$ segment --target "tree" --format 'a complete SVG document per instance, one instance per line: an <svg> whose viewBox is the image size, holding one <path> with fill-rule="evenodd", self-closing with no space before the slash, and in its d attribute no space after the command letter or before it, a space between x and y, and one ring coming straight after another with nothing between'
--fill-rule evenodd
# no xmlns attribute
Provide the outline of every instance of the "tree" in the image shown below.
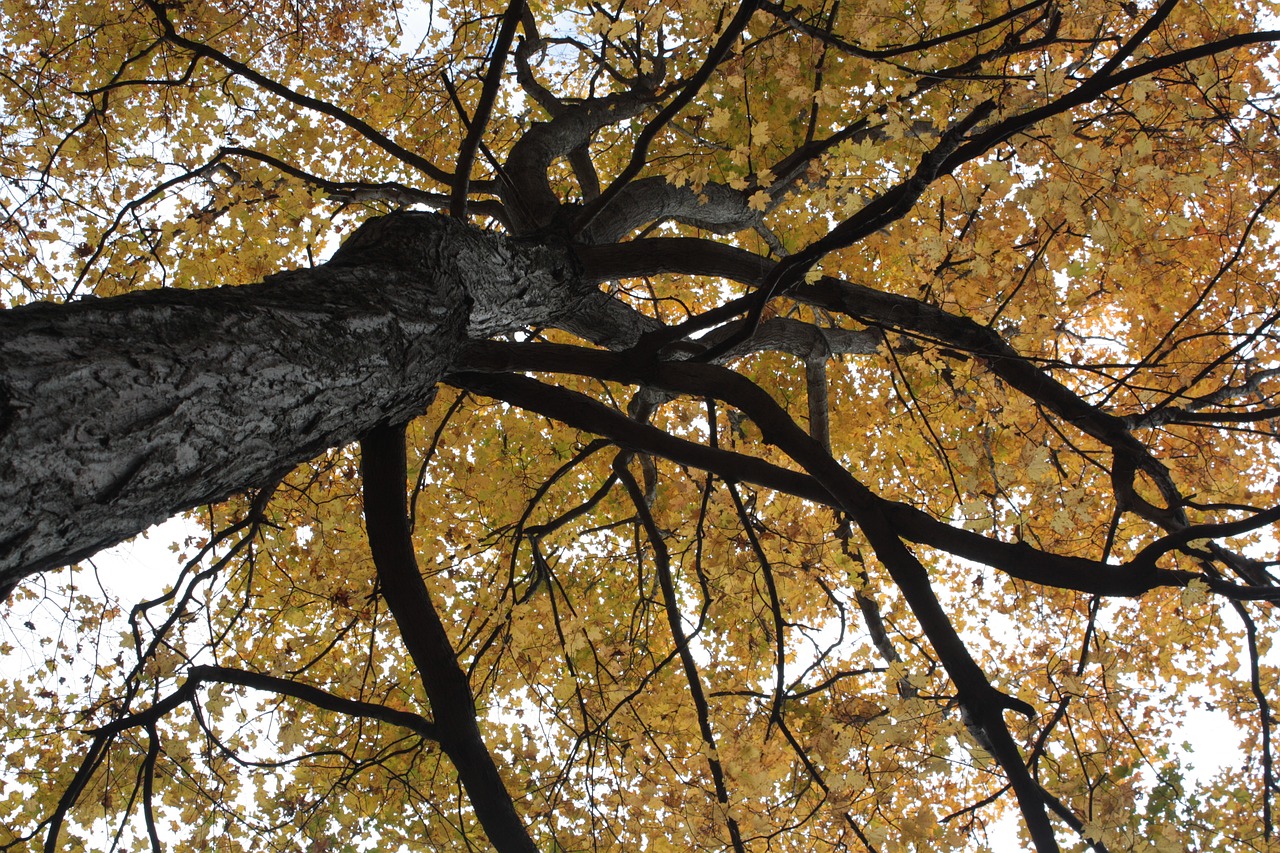
<svg viewBox="0 0 1280 853"><path fill-rule="evenodd" d="M334 849L984 849L993 820L1015 809L1035 850L1263 849L1273 837L1275 665L1266 655L1280 589L1275 565L1279 292L1270 226L1280 175L1272 48L1262 3L885 3L475 4L414 10L371 3L104 2L5 5L3 312L0 316L0 587L11 591L9 632L34 601L58 602L77 633L7 681L3 850L114 842ZM59 598L48 574L185 510L203 527L162 592L131 606L82 591ZM1241 732L1248 764L1210 778L1187 770L1176 726L1197 705L1216 707Z"/></svg>

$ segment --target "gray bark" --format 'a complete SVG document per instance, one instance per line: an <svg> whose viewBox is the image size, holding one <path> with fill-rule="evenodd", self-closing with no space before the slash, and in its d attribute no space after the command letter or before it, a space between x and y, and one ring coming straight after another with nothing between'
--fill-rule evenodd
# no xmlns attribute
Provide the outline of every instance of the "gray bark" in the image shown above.
<svg viewBox="0 0 1280 853"><path fill-rule="evenodd" d="M608 349L627 349L661 324L599 289L602 251L499 236L432 213L405 212L365 223L324 266L274 275L261 283L196 291L158 290L60 305L36 304L0 312L0 600L23 577L83 559L183 510L273 482L296 465L328 449L355 441L379 424L404 422L423 411L444 374L468 366L458 361L463 343L529 327L561 327ZM773 349L811 358L820 353L874 351L879 337L776 319L762 325L746 350ZM643 241L636 251L612 250L612 275L626 275L628 266L665 268L664 255L688 247L681 241Z"/></svg>
<svg viewBox="0 0 1280 853"><path fill-rule="evenodd" d="M195 291L160 290L61 305L37 304L0 312L0 593L25 576L76 561L187 508L273 481L301 461L358 438L379 423L404 421L423 411L466 337L486 337L564 316L595 290L567 250L490 235L432 213L403 213L366 223L325 266L272 276L260 284Z"/></svg>
<svg viewBox="0 0 1280 853"><path fill-rule="evenodd" d="M664 176L637 179L622 190L616 203L598 217L582 236L584 242L600 245L615 243L634 231L647 225L673 220L716 234L732 234L752 228L763 221L763 212L748 207L747 194L716 183L708 183L696 192L689 186L674 187Z"/></svg>

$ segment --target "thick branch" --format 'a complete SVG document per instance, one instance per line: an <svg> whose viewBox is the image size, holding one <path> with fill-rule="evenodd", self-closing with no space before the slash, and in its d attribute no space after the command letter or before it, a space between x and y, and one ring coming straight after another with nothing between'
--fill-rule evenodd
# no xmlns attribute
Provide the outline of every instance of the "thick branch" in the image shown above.
<svg viewBox="0 0 1280 853"><path fill-rule="evenodd" d="M839 509L839 503L823 485L806 473L783 468L753 457L695 443L634 420L582 394L517 375L504 375L507 370L549 371L591 376L611 381L632 382L641 370L628 368L623 357L571 347L472 342L463 361L475 369L496 372L461 372L448 375L447 382L546 416L585 431L610 438L623 446L714 473L726 479L754 484ZM1038 550L1024 542L1008 543L946 524L919 509L871 495L901 537L991 567L1028 583L1107 596L1136 596L1161 587L1184 587L1199 574L1157 568L1152 563L1115 565ZM1276 591L1206 581L1215 592L1231 597L1251 599L1272 597ZM715 396L720 383L714 379L697 386L694 396Z"/></svg>
<svg viewBox="0 0 1280 853"><path fill-rule="evenodd" d="M804 467L857 523L906 600L956 686L961 702L990 738L996 757L1012 784L1037 850L1054 852L1058 849L1039 787L1031 777L1002 717L1004 708L1034 716L1034 709L1017 699L1002 694L992 686L956 632L933 591L927 570L903 543L881 506L882 502L838 463L795 423L762 389L743 377L717 366L693 363L668 363L634 368L611 354L603 357L617 361L618 374L614 378L646 382L676 393L713 396L730 403L753 418L767 442L776 445Z"/></svg>
<svg viewBox="0 0 1280 853"><path fill-rule="evenodd" d="M361 467L367 533L381 589L428 695L441 748L450 758L480 822L494 847L501 852L536 853L536 848L522 822L480 733L472 692L418 568L406 510L407 476L403 427L380 426L363 438Z"/></svg>
<svg viewBox="0 0 1280 853"><path fill-rule="evenodd" d="M763 213L749 207L746 193L718 183L708 183L696 192L689 186L675 186L663 176L653 176L637 180L618 190L615 203L594 219L590 227L581 231L580 238L585 243L607 244L616 242L642 226L673 220L716 234L733 234L753 227L762 221Z"/></svg>
<svg viewBox="0 0 1280 853"><path fill-rule="evenodd" d="M1013 349L995 330L922 301L831 277L824 277L814 284L800 284L790 288L789 297L886 329L898 329L938 341L985 358L987 367L1004 381L1082 431L1103 442L1151 476L1171 504L1180 499L1165 467L1129 432L1127 421L1097 408ZM619 273L620 268L637 269L646 273L669 272L723 276L751 285L763 285L777 277L775 264L746 250L696 238L649 238L607 247L578 247L576 251L590 279L603 279Z"/></svg>
<svg viewBox="0 0 1280 853"><path fill-rule="evenodd" d="M594 99L567 107L548 122L534 122L512 146L503 168L513 181L509 192L515 197L505 198L513 218L520 217L517 228L519 233L530 233L550 225L561 207L561 200L551 186L548 171L554 161L588 145L596 131L609 125L622 122L640 113L649 102L647 97L629 92Z"/></svg>

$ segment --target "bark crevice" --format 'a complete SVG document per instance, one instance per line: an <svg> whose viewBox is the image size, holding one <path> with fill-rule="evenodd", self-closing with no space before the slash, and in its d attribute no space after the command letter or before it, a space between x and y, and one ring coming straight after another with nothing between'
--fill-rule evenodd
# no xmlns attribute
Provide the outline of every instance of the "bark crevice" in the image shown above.
<svg viewBox="0 0 1280 853"><path fill-rule="evenodd" d="M275 480L294 466L332 447L347 444L379 423L406 421L421 412L468 337L482 338L551 321L599 291L579 275L579 263L565 247L504 238L432 213L400 213L365 223L323 266L278 274L256 284L193 291L155 290L59 305L35 304L0 312L0 586L9 586L24 576L80 560L182 510Z"/></svg>

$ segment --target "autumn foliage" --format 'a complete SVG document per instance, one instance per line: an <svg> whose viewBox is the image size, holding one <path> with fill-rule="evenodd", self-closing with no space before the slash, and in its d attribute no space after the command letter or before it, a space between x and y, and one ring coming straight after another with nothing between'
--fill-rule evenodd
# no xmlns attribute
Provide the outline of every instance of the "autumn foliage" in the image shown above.
<svg viewBox="0 0 1280 853"><path fill-rule="evenodd" d="M104 465L144 428L193 449L209 469L182 498L146 486L160 456L130 457L63 526L65 550L19 560L24 521L0 532L0 587L22 581L1 608L0 849L370 850L986 850L1013 831L1034 850L1265 850L1274 844L1277 572L1280 287L1273 234L1280 168L1274 26L1267 3L869 0L459 3L6 0L0 15L0 330L0 440L12 440L38 400L71 413L40 440L67 447L90 435ZM100 591L90 563L71 574L43 571L143 526L74 538L136 499L138 518L189 511L192 533L142 602ZM69 398L81 377L128 401L125 366L156 363L163 336L134 318L198 304L223 315L213 350L177 342L148 376L203 376L182 403L111 413ZM364 397L297 416L241 413L224 396L288 372L305 355L325 364L297 410L351 379ZM45 458L25 437L0 456L0 496L15 518L43 519ZM1188 714L1205 711L1242 744L1241 759L1207 774L1183 745ZM58 392L19 380L95 317L116 318L109 360L88 332L57 362ZM340 287L387 287L388 273L411 299L329 300ZM224 310L215 286L257 284ZM230 464L252 451L266 461L242 476Z"/></svg>

